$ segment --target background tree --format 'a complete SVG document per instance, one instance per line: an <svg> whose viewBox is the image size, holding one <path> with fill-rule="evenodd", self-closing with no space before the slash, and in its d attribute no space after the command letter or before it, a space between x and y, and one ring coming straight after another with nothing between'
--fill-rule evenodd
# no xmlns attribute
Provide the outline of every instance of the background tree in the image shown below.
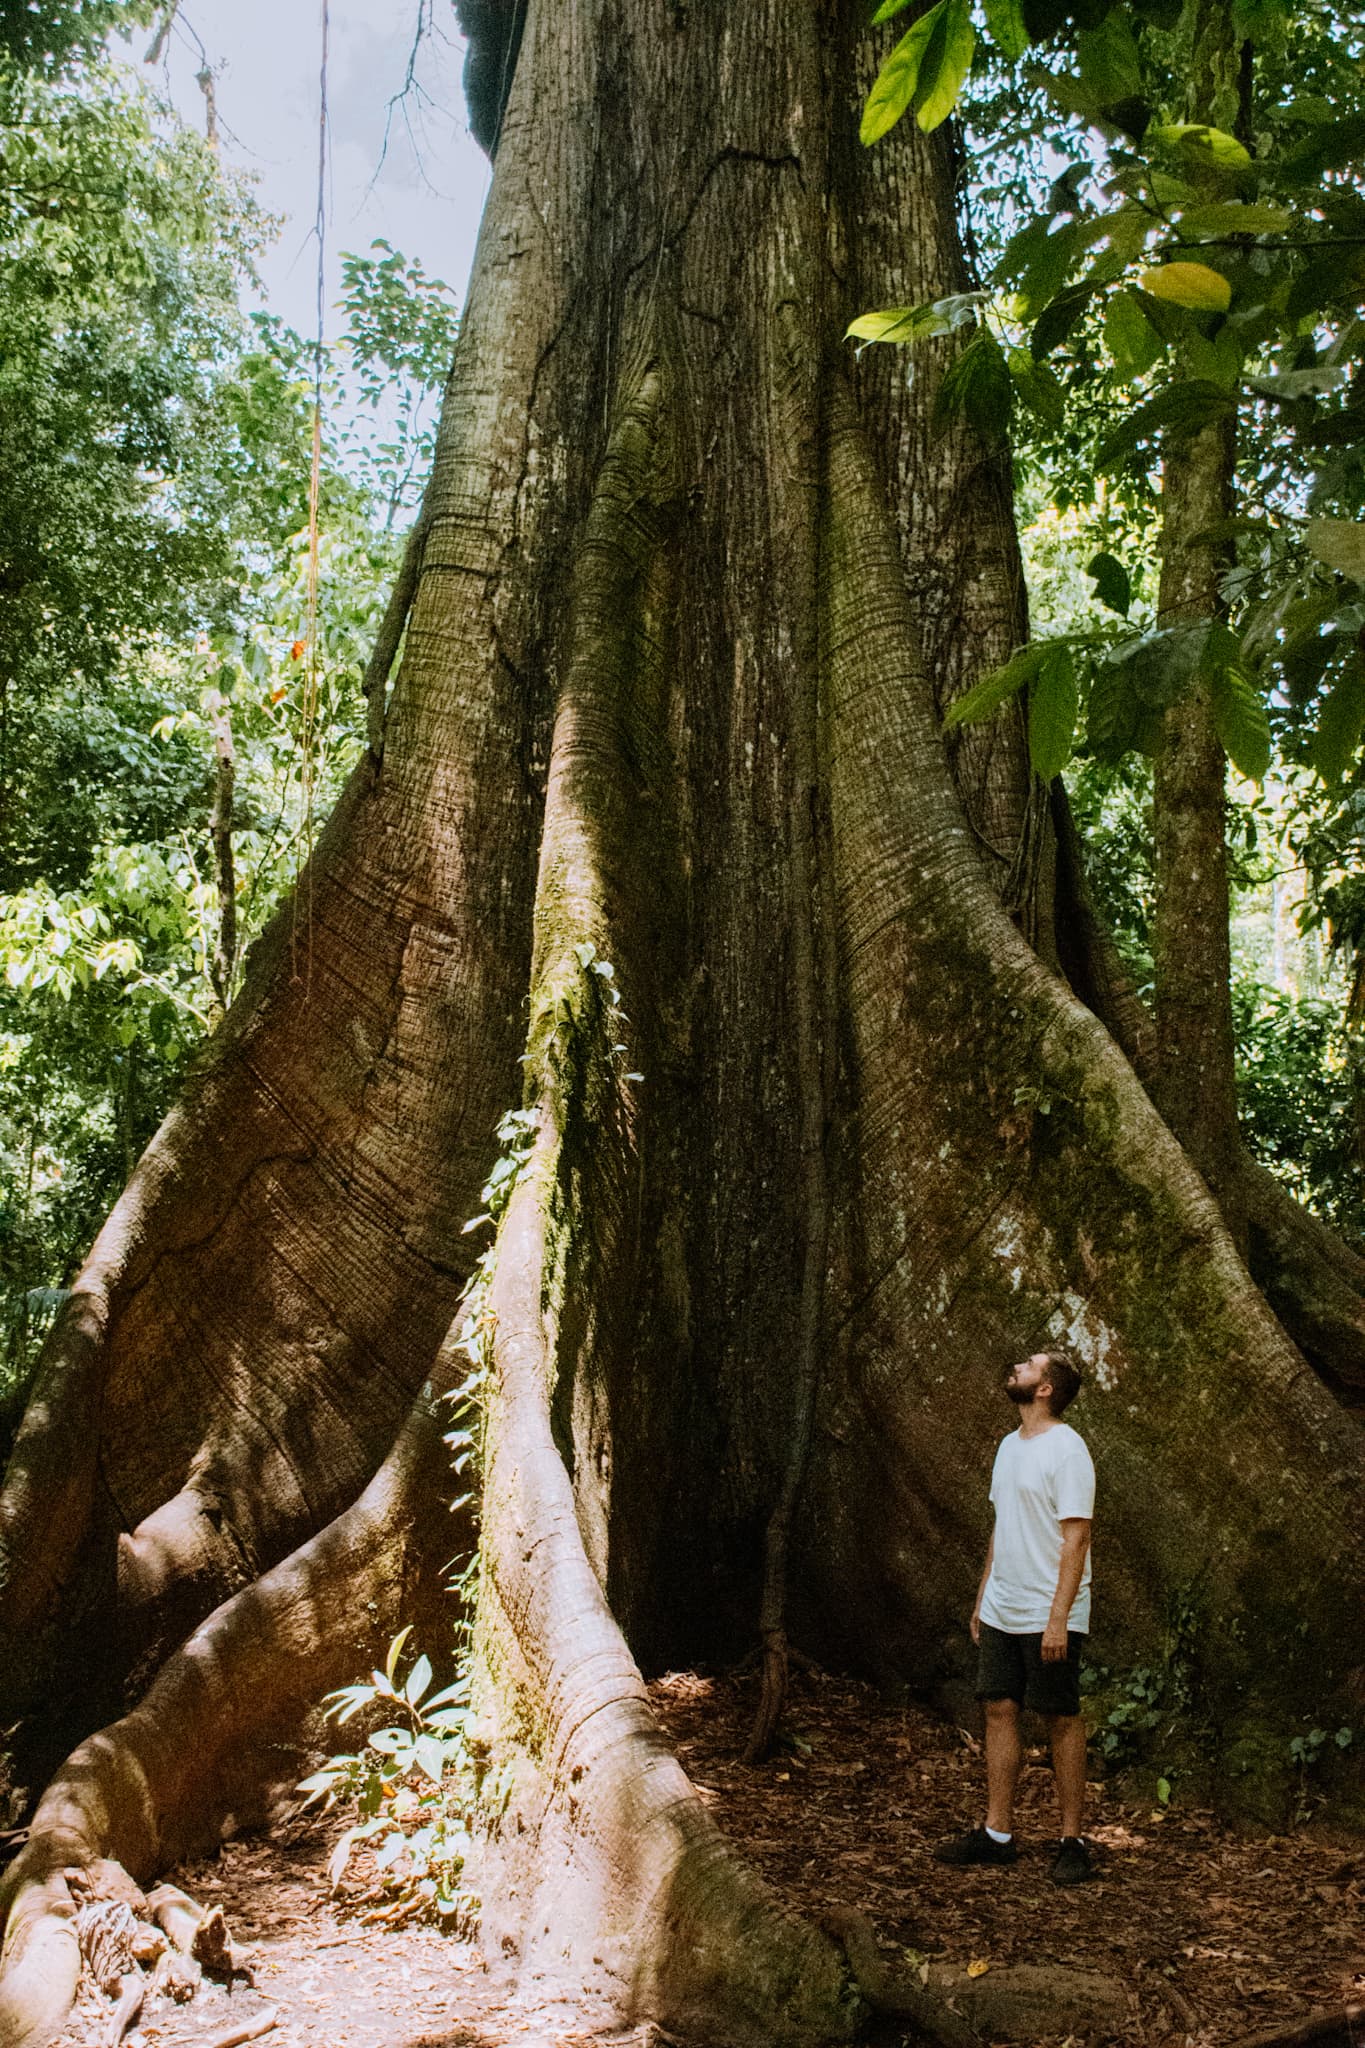
<svg viewBox="0 0 1365 2048"><path fill-rule="evenodd" d="M40 1337L95 1229L161 1118L197 1046L239 981L241 959L298 871L315 814L324 815L354 760L366 722L360 687L386 581L399 557L393 530L412 516L434 433L427 415L454 346L448 291L387 246L345 260L346 329L328 357L317 648L307 647L311 366L304 344L277 321L238 307L268 221L208 149L106 60L69 61L56 83L42 65L5 74L7 210L0 242L0 492L5 538L0 550L0 996L0 1140L8 1170L0 1249L0 1412L7 1449ZM235 777L214 780L215 748Z"/></svg>

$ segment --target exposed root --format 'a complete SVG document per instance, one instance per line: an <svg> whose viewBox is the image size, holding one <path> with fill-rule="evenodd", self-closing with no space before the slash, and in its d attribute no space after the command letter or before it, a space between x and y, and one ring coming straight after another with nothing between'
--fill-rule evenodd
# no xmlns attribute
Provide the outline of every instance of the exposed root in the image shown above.
<svg viewBox="0 0 1365 2048"><path fill-rule="evenodd" d="M918 1983L907 1973L890 1968L879 1951L871 1921L853 1908L835 1908L825 1916L829 1931L842 1943L861 1992L875 2012L910 2020L925 2039L946 2048L980 2048L980 2036L941 1998Z"/></svg>
<svg viewBox="0 0 1365 2048"><path fill-rule="evenodd" d="M1249 1266L1276 1314L1315 1369L1349 1407L1365 1410L1365 1262L1329 1227L1302 1206L1265 1167L1244 1152L1238 1177L1240 1199L1249 1225Z"/></svg>
<svg viewBox="0 0 1365 2048"><path fill-rule="evenodd" d="M6 1933L0 1963L0 2048L35 2048L57 2031L76 1991L80 1957L69 1871L105 1871L111 1858L137 1882L216 1834L227 1812L248 1810L270 1782L269 1740L288 1735L309 1708L388 1635L431 1572L426 1561L450 1548L449 1519L442 1499L440 1423L426 1400L416 1408L387 1461L354 1506L268 1574L215 1611L171 1658L133 1712L83 1743L51 1782L34 1817L28 1842L0 1885ZM196 1915L190 1943L204 1945L209 1916ZM221 1929L209 1963L222 1965L226 1931Z"/></svg>

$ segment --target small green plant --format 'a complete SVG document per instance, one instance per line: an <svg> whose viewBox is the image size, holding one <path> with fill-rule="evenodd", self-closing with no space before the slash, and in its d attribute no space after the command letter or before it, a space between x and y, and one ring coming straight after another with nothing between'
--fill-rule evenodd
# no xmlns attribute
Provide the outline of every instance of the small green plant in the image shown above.
<svg viewBox="0 0 1365 2048"><path fill-rule="evenodd" d="M1304 1774L1319 1764L1330 1743L1342 1753L1352 1747L1356 1737L1355 1728L1344 1726L1333 1733L1315 1726L1305 1734L1291 1738L1289 1744L1289 1754L1292 1761Z"/></svg>
<svg viewBox="0 0 1365 2048"><path fill-rule="evenodd" d="M1096 1694L1103 1716L1095 1730L1100 1752L1107 1763L1120 1766L1134 1761L1141 1747L1142 1739L1157 1726L1166 1689L1165 1673L1149 1667L1137 1667L1120 1680L1113 1680L1109 1672L1098 1668L1086 1689Z"/></svg>
<svg viewBox="0 0 1365 2048"><path fill-rule="evenodd" d="M327 1716L339 1727L382 1702L392 1709L397 1720L371 1733L359 1753L336 1755L298 1787L308 1801L322 1800L324 1811L340 1801L354 1801L358 1819L339 1837L327 1870L334 1890L338 1886L355 1849L363 1842L377 1842L373 1858L398 1899L408 1898L414 1911L424 1907L440 1918L465 1926L477 1917L477 1904L460 1882L469 1850L470 1776L465 1738L468 1703L468 1677L432 1694L432 1666L427 1655L417 1654L403 1677L398 1670L410 1629L405 1628L390 1644L383 1671L374 1670L368 1680L341 1689L328 1697Z"/></svg>

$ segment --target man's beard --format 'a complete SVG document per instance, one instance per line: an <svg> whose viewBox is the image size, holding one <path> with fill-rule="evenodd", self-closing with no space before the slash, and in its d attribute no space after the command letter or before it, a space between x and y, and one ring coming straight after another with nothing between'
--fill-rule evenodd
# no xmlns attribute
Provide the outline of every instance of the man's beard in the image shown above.
<svg viewBox="0 0 1365 2048"><path fill-rule="evenodd" d="M1007 1397L1015 1404L1019 1406L1031 1405L1035 1398L1034 1390L1011 1381L1007 1385L1005 1390Z"/></svg>

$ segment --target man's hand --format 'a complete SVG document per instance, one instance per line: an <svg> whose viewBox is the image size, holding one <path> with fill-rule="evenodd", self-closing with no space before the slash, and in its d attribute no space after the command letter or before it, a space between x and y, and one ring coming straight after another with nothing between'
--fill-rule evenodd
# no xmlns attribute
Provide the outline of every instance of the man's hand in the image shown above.
<svg viewBox="0 0 1365 2048"><path fill-rule="evenodd" d="M981 1624L979 1606L972 1613L969 1626L972 1643L979 1646Z"/></svg>
<svg viewBox="0 0 1365 2048"><path fill-rule="evenodd" d="M1041 1656L1044 1662L1065 1661L1068 1653L1068 1634L1065 1621L1050 1617L1042 1637Z"/></svg>

